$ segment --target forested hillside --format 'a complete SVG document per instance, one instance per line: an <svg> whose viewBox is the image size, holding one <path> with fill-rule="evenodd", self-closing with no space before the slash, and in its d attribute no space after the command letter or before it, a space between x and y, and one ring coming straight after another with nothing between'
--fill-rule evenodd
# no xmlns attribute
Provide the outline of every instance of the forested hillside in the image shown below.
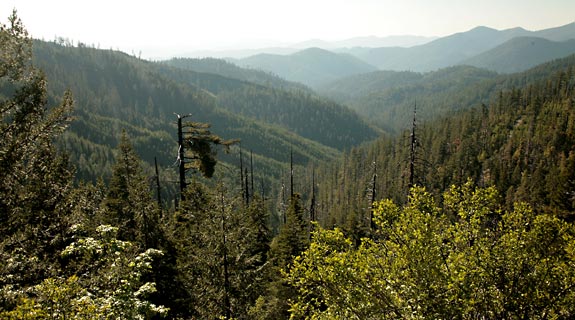
<svg viewBox="0 0 575 320"><path fill-rule="evenodd" d="M499 75L494 72L468 66L457 66L426 73L392 72L376 72L343 79L323 87L321 93L347 105L389 132L398 133L410 126L414 105L417 104L419 121L425 121L445 116L457 111L469 109L482 103L487 104L496 99L501 91L530 85L552 75L570 65L575 61L575 55L566 57L546 63L521 73L506 75Z"/></svg>
<svg viewBox="0 0 575 320"><path fill-rule="evenodd" d="M32 66L32 43L19 19L13 14L7 26L1 25L0 89L1 131L4 137L0 142L0 258L0 319L92 318L145 319L160 317L192 319L218 317L247 319L285 317L289 307L284 282L279 271L287 266L293 254L303 250L308 240L308 232L299 198L291 189L282 212L284 222L276 241L272 241L270 200L255 193L252 161L245 157L245 182L218 176L207 187L198 175L212 176L205 166L224 168L234 177L240 170L218 162L213 151L216 144L231 144L208 132L207 123L198 123L199 115L185 123L186 132L180 142L178 163L191 173L182 182L177 207L166 207L160 195L150 190L150 171L144 166L132 141L138 141L153 155L160 152L148 139L162 138L163 121L173 118L162 109L164 103L179 112L186 111L192 102L195 110L216 123L220 120L239 132L258 134L260 147L281 154L282 143L288 143L287 159L322 157L334 157L337 152L318 143L316 148L308 147L312 143L288 131L265 126L216 109L215 99L201 90L178 84L153 72L153 64L115 52L40 43L36 62L45 61L46 73ZM70 160L77 155L79 141L86 144L86 156L94 156L92 146L112 148L111 177L105 181L78 183ZM97 166L101 154L86 161ZM148 108L150 117L139 115L140 108ZM62 90L65 86L77 91L77 95ZM45 74L57 79L51 85ZM69 125L70 135L63 134Z"/></svg>
<svg viewBox="0 0 575 320"><path fill-rule="evenodd" d="M377 125L389 132L398 133L409 126L414 104L418 105L420 119L427 120L471 107L476 104L488 101L498 85L494 80L498 74L486 70L467 66L457 66L423 74L408 72L377 72L339 80L331 86L324 87L324 94L345 103L360 114L368 118Z"/></svg>
<svg viewBox="0 0 575 320"><path fill-rule="evenodd" d="M567 319L573 316L574 291L573 246L575 238L575 64L571 58L541 66L524 75L517 87L501 90L497 98L456 115L418 125L415 113L411 130L398 137L383 138L368 147L354 149L319 174L313 215L319 222L308 248L296 257L287 275L287 281L296 290L297 301L292 304L292 315L315 319L346 318L370 319L425 318L502 318L509 319L553 317ZM538 77L552 69L548 76Z"/></svg>
<svg viewBox="0 0 575 320"><path fill-rule="evenodd" d="M268 78L274 78L261 72L243 69L235 66L233 70L240 70L244 74L254 74L258 76L256 83L243 81L233 78L222 77L209 73L196 73L193 60L183 60L177 65L181 65L187 70L162 69L162 73L168 77L180 83L188 83L207 91L215 96L218 106L235 114L243 116L287 129L302 137L319 142L324 145L340 150L346 149L376 137L378 130L369 125L354 112L343 106L323 98L304 87L298 87L295 83L276 80L269 86L264 85ZM237 75L240 79L245 76Z"/></svg>
<svg viewBox="0 0 575 320"><path fill-rule="evenodd" d="M297 90L283 91L237 79L227 78L219 75L167 67L162 64L140 60L122 53L79 46L73 47L37 41L34 48L34 62L53 80L49 84L49 91L55 100L58 92L69 89L74 93L76 118L65 138L65 147L71 154L73 163L78 164L79 177L86 180L92 180L99 176L109 177L111 157L110 146L115 146L122 130L126 130L133 139L134 146L144 160L151 164L156 156L165 169L175 160L177 147L176 142L175 114L193 114L194 120L212 124L213 131L224 137L240 139L244 148L254 151L256 164L265 175L278 175L283 164L289 161L290 149L299 163L334 157L339 151L375 137L377 132L347 109ZM332 120L326 123L323 118L313 118L297 112L294 108L302 108L310 115L320 113ZM253 97L255 102L237 113L231 113L238 104L244 104ZM344 123L334 135L333 124ZM283 99L267 99L270 93ZM264 97L258 103L257 95ZM248 91L252 96L245 97Z"/></svg>
<svg viewBox="0 0 575 320"><path fill-rule="evenodd" d="M418 103L415 133L414 182L435 194L440 194L452 185L460 185L470 179L475 186L495 186L501 193L503 200L510 209L516 201L525 201L532 204L537 212L553 213L569 221L573 220L575 181L575 121L575 56L538 67L530 71L498 82L499 94L493 98L486 98L484 103L476 102L475 107L451 116L424 123L420 122ZM399 203L405 203L408 192L411 152L410 144L412 135L411 130L396 137L385 137L367 147L354 149L347 153L341 161L333 164L321 173L318 202L324 204L322 220L326 225L345 225L353 229L357 223L366 227L365 220L369 215L370 195L373 191L378 199L392 198ZM376 177L375 192L372 185L375 173ZM411 107L412 120L414 115Z"/></svg>

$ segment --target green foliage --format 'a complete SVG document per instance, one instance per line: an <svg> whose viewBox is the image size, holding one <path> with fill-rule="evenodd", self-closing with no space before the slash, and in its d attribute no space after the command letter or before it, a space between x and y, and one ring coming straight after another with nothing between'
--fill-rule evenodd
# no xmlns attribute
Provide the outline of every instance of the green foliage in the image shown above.
<svg viewBox="0 0 575 320"><path fill-rule="evenodd" d="M225 140L218 136L212 133L209 129L211 125L206 123L188 122L183 124L184 130L183 134L184 148L184 158L192 160L186 163L186 169L193 169L202 173L202 175L208 178L212 177L215 171L215 166L217 162L216 157L216 146L223 146L228 152L230 146L238 142L238 140Z"/></svg>
<svg viewBox="0 0 575 320"><path fill-rule="evenodd" d="M527 204L517 204L513 211L503 212L497 204L499 196L494 188L475 189L468 183L460 187L453 187L444 194L444 207L439 207L431 195L422 188L413 188L408 205L400 207L390 201L379 202L375 213L380 232L375 239L363 239L359 247L355 248L339 229L315 231L311 245L294 263L287 275L288 282L298 289L298 298L292 305L292 318L323 319L344 318L348 319L447 318L502 318L509 319L570 318L574 315L575 296L573 292L575 231L574 227L548 214L535 215Z"/></svg>
<svg viewBox="0 0 575 320"><path fill-rule="evenodd" d="M138 159L136 149L148 163L155 156L174 159L172 112L195 114L185 141L194 169L227 182L237 179L235 171L215 172L213 144L230 145L209 131L208 123L225 136L240 137L246 146L254 148L256 165L262 170L262 181L271 184L285 167L289 149L303 162L332 158L342 150L373 137L376 131L342 107L279 81L224 64L204 68L225 68L226 77L172 68L110 51L37 42L36 59L54 79L48 87L43 75L30 66L31 42L15 14L0 30L0 132L0 276L0 317L14 319L69 318L89 319L169 317L263 319L288 318L291 303L292 318L573 318L575 235L572 224L575 201L575 125L573 112L574 74L572 58L558 61L525 74L496 79L488 72L468 67L452 68L429 74L384 73L368 76L342 96L353 100L385 87L370 108L374 115L382 102L411 107L412 97L428 97L427 103L443 111L464 108L490 98L492 102L448 119L418 127L417 185L408 198L406 190L407 149L405 139L385 137L369 147L351 148L340 161L316 169L323 177L315 181L312 167L305 168L300 188L318 190L314 209L320 224L309 226L306 214L306 191L291 198L277 237L271 242L269 207L276 201L237 195L222 185L209 187L194 180L175 212L157 206L150 191L146 164ZM72 156L58 154L52 143L69 123L72 101L68 86L75 91L78 120L58 144ZM94 185L80 183L74 188L69 163L80 164L78 179L94 180L95 175L103 177ZM375 209L376 228L368 228L373 194L394 199L379 202ZM475 189L472 184L498 187L502 196L493 187ZM258 85L244 81L253 76L259 79ZM331 230L320 229L320 225L342 227ZM308 232L316 227L311 244ZM514 205L518 199L533 203ZM402 87L391 88L396 80ZM501 91L516 85L522 88ZM118 145L115 155L109 148Z"/></svg>
<svg viewBox="0 0 575 320"><path fill-rule="evenodd" d="M0 317L12 319L64 319L68 318L87 319L148 318L155 314L164 314L166 310L149 302L146 297L155 291L154 283L142 280L150 269L153 257L159 256L161 252L153 248L140 253L132 243L116 239L117 228L106 226L97 227L95 238L86 235L94 231L78 227L85 222L89 226L95 225L102 216L101 204L104 198L101 185L72 188L72 176L67 157L58 153L53 145L53 140L59 136L70 121L72 98L69 92L64 93L60 104L54 107L46 106L53 98L49 96L45 77L29 64L31 55L31 41L15 13L9 18L10 26L0 25L0 110L1 114L0 129L3 137L0 144L0 261ZM116 183L116 189L125 187L131 193L129 180L126 184ZM123 155L131 155L128 149ZM144 203L141 197L137 204ZM118 168L118 176L123 174Z"/></svg>
<svg viewBox="0 0 575 320"><path fill-rule="evenodd" d="M271 245L270 253L275 265L281 269L287 267L294 257L306 249L308 242L308 228L306 220L304 218L304 212L299 194L294 194L290 200L289 205L285 213L286 217L286 222L281 227L279 233L274 239Z"/></svg>
<svg viewBox="0 0 575 320"><path fill-rule="evenodd" d="M146 296L156 291L155 284L150 282L142 282L143 276L151 270L153 260L160 257L163 253L156 249L148 249L138 254L136 247L130 242L116 239L119 228L103 225L96 228L97 237L81 238L66 248L62 253L63 257L71 260L73 264L78 266L78 270L82 275L79 281L85 281L84 285L94 297L99 308L103 308L99 312L105 314L114 313L114 317L129 318L145 317L155 313L165 313L167 310L160 306L156 306L146 300Z"/></svg>

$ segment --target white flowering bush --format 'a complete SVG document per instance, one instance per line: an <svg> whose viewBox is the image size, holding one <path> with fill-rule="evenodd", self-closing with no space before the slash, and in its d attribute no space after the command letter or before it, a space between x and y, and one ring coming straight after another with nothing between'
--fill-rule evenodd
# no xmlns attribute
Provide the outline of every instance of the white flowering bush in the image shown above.
<svg viewBox="0 0 575 320"><path fill-rule="evenodd" d="M132 243L116 239L117 228L105 225L97 227L97 237L84 237L69 245L62 253L62 257L69 260L70 265L78 270L77 275L59 278L49 278L28 290L28 294L34 298L22 298L17 308L9 312L0 313L0 318L18 319L147 319L154 315L165 315L168 310L161 306L157 306L145 299L156 290L155 283L142 281L144 274L150 270L153 259L162 255L161 251L154 249L150 249L140 253L135 252L135 247Z"/></svg>

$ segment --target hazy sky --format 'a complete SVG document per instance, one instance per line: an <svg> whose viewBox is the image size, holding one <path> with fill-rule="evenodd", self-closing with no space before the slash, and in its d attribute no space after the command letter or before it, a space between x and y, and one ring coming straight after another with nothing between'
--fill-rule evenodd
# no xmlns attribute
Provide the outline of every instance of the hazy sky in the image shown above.
<svg viewBox="0 0 575 320"><path fill-rule="evenodd" d="M520 26L529 30L538 30L563 25L575 21L575 0L345 0L154 0L90 0L0 0L0 19L5 23L12 9L16 8L25 25L33 37L48 40L59 36L106 48L119 49L128 53L141 51L144 57L149 57L180 53L197 49L220 49L233 47L248 48L297 42L311 39L340 40L358 36L416 35L431 36L443 36L468 30L479 25L502 29Z"/></svg>

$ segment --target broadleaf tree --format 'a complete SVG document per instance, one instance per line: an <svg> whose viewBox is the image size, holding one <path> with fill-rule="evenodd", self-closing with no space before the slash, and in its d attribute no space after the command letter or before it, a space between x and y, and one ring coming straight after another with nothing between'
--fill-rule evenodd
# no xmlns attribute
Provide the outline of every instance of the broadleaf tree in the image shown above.
<svg viewBox="0 0 575 320"><path fill-rule="evenodd" d="M339 229L315 231L310 247L297 258L287 273L287 281L298 290L298 297L291 304L292 318L323 319L344 318L348 319L493 318L517 319L572 318L575 313L575 227L551 214L536 214L526 203L517 203L513 211L504 211L499 207L500 197L494 188L474 188L469 182L459 187L452 187L444 193L442 206L438 204L430 193L419 187L413 187L408 204L402 207L389 200L380 201L375 210L375 217L380 233L374 238L364 238L358 248Z"/></svg>

